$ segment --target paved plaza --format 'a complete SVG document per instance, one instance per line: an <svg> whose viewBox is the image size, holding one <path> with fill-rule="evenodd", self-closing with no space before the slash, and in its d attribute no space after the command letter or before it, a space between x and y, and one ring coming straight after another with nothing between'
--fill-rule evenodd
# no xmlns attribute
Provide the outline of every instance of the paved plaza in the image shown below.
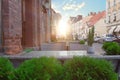
<svg viewBox="0 0 120 80"><path fill-rule="evenodd" d="M64 42L59 43L61 42L57 43L51 43L43 44L41 48L42 51L66 51L66 43ZM77 42L72 42L71 41L70 46L68 51L80 51L84 50L87 51L88 46L86 45L82 45ZM93 46L94 51L96 55L103 55L105 53L103 49L102 50L102 45L104 44L98 43L94 43Z"/></svg>

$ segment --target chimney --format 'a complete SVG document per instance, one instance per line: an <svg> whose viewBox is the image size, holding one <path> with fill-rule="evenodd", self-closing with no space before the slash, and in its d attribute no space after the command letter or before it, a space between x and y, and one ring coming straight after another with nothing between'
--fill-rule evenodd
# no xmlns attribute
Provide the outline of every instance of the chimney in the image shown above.
<svg viewBox="0 0 120 80"><path fill-rule="evenodd" d="M82 15L78 15L77 18L82 19Z"/></svg>

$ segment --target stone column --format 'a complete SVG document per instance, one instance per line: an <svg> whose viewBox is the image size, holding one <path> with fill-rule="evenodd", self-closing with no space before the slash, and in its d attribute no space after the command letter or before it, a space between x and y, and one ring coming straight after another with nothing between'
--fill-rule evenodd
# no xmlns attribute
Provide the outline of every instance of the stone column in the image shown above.
<svg viewBox="0 0 120 80"><path fill-rule="evenodd" d="M37 11L37 27L38 25L37 30L37 43L39 47L39 51L41 49L40 45L41 47L41 42L40 39L41 41L40 36L41 38L40 34L41 24L40 26L41 22L40 19L40 15L41 7L40 9L41 5L41 1L39 0L37 0L37 9L36 7Z"/></svg>
<svg viewBox="0 0 120 80"><path fill-rule="evenodd" d="M51 4L51 0L49 0L49 8L47 10L47 42L50 43L51 41L51 34L52 36L51 31L51 25L52 27L51 23L52 17Z"/></svg>
<svg viewBox="0 0 120 80"><path fill-rule="evenodd" d="M39 21L38 23L39 18L38 20L39 16L39 13L38 15L39 7L38 9L39 3L38 5L39 1L37 0L35 0L31 3L33 3L33 13L34 11L33 15L34 13L33 20L34 18L33 25L34 25L33 28L33 33L34 37L33 35L34 39L33 42L34 40L34 47L37 51L39 49L39 45L38 41L39 37L38 35L39 33L38 29L39 25L38 26Z"/></svg>
<svg viewBox="0 0 120 80"><path fill-rule="evenodd" d="M2 7L3 12L2 13L2 18L3 22L2 23L4 35L3 34L4 38L4 50L6 54L16 54L20 52L21 52L22 48L21 44L22 30L22 22L21 18L22 20L21 11L21 0L3 0Z"/></svg>
<svg viewBox="0 0 120 80"><path fill-rule="evenodd" d="M24 35L23 33L24 37L24 45L25 43L24 47L26 48L30 48L39 49L40 45L39 47L40 44L39 41L40 43L39 39L40 40L39 36L40 38L39 34L40 35L39 31L40 33L39 28L40 24L39 20L40 22L39 8L39 0L25 0L25 5L24 3L25 9L24 13L25 17L24 26L23 25L24 31Z"/></svg>

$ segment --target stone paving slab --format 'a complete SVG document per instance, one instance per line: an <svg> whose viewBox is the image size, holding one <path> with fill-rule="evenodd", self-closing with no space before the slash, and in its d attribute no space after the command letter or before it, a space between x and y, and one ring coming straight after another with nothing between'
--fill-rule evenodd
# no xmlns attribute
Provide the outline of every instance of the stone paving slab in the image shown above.
<svg viewBox="0 0 120 80"><path fill-rule="evenodd" d="M62 58L70 58L74 56L83 56L87 55L87 51L31 51L33 52L23 54L20 56L22 56L26 57L24 56L29 57L40 57L45 56L49 57Z"/></svg>
<svg viewBox="0 0 120 80"><path fill-rule="evenodd" d="M83 50L81 51L34 51L27 53L24 52L19 54L20 55L1 55L2 57L17 58L38 58L44 56L50 57L61 58L72 58L74 56L87 56L97 58L104 59L119 60L120 60L120 55L102 55L92 54L88 54L87 51Z"/></svg>
<svg viewBox="0 0 120 80"><path fill-rule="evenodd" d="M45 43L41 45L41 51L63 51L67 48L65 48L65 43L61 42L62 43Z"/></svg>

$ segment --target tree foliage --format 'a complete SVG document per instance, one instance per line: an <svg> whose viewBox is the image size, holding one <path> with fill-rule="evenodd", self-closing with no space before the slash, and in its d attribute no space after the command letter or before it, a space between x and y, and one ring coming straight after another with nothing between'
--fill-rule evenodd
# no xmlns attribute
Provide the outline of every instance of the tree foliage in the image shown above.
<svg viewBox="0 0 120 80"><path fill-rule="evenodd" d="M87 42L89 46L93 46L92 45L94 41L94 25L91 30L90 28L89 30Z"/></svg>

